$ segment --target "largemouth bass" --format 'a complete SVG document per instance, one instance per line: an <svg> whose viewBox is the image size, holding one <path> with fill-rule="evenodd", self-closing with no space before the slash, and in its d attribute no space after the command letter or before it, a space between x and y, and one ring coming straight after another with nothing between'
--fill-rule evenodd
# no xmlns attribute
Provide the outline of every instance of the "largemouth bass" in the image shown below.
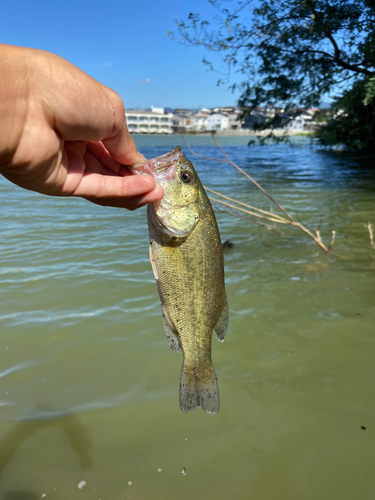
<svg viewBox="0 0 375 500"><path fill-rule="evenodd" d="M153 159L142 165L137 165L133 171L150 174L164 187L164 196L162 200L148 205L147 212L150 247L150 258L160 297L165 332L172 350L176 352L183 352L183 364L180 377L179 399L181 411L187 413L199 407L208 413L218 413L220 406L217 379L211 358L211 341L214 330L220 341L224 341L228 320L228 307L224 284L224 271L222 246L214 213L209 200L192 164L183 154L180 147L175 147L171 152Z"/></svg>

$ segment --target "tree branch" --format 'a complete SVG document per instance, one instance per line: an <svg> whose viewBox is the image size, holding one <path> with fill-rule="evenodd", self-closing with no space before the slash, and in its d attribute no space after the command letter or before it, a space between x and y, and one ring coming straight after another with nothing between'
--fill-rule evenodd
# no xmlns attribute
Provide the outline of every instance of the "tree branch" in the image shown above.
<svg viewBox="0 0 375 500"><path fill-rule="evenodd" d="M309 1L307 4L313 14L316 21L322 28L325 35L332 45L334 50L334 56L330 56L335 62L335 63L345 69L366 75L367 76L371 76L375 74L366 68L361 68L356 65L352 65L344 61L341 57L341 52L338 46L336 41L333 36L331 30L327 29L324 24L320 17L320 13L317 12L313 4Z"/></svg>

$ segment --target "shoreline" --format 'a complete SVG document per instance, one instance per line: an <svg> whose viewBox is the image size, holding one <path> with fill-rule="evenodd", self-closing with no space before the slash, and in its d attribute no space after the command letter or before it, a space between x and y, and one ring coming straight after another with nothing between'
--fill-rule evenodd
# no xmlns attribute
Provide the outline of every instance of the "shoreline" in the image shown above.
<svg viewBox="0 0 375 500"><path fill-rule="evenodd" d="M273 129L268 129L260 131L256 131L248 129L239 129L237 130L224 130L193 132L186 132L182 135L209 135L213 134L217 136L259 136L261 137L269 135L271 133L278 137L285 135L286 136L310 136L315 134L311 131L290 131L279 129L271 130ZM177 133L173 133L173 135L181 135Z"/></svg>
<svg viewBox="0 0 375 500"><path fill-rule="evenodd" d="M312 131L287 131L278 129L274 130L269 129L261 131L256 131L245 129L241 129L239 130L227 130L205 131L201 131L197 132L193 131L180 132L164 133L149 133L151 132L143 133L136 132L135 134L132 130L131 134L137 136L147 135L164 136L172 135L203 136L208 136L213 135L217 136L248 137L263 137L269 135L271 132L275 136L279 137L284 136L313 136L316 134Z"/></svg>

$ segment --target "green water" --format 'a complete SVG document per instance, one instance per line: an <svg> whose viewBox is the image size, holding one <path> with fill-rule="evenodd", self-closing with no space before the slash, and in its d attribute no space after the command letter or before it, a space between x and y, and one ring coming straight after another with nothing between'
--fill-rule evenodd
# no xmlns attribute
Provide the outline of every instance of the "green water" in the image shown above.
<svg viewBox="0 0 375 500"><path fill-rule="evenodd" d="M375 498L375 250L370 248L367 222L375 222L375 177L369 160L323 152L303 138L296 138L291 146L285 145L247 148L245 138L220 138L231 156L312 230L319 228L324 242L329 243L331 229L337 231L333 254L326 256L310 239L293 228L284 228L281 237L221 210L216 212L223 241L229 238L235 246L225 256L226 283L230 309L229 330L224 344L213 341L213 359L219 381L221 404L219 415L207 415L200 410L187 415L181 413L178 402L178 381L182 358L169 349L162 327L159 300L149 261L145 209L133 212L97 207L81 200L49 198L21 190L0 178L0 500L70 499L115 500L235 499L272 500L369 500ZM196 160L195 165L205 185L268 210L270 202L230 166ZM181 142L178 136L156 137L136 136L139 149L148 157L159 155ZM202 155L219 156L209 138L191 137L195 150Z"/></svg>

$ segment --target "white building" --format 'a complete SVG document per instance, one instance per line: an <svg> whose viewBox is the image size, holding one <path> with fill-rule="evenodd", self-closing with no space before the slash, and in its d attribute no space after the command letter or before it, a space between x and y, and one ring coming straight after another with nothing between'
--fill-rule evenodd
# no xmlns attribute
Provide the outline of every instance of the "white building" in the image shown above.
<svg viewBox="0 0 375 500"><path fill-rule="evenodd" d="M227 130L229 125L229 118L226 116L222 114L218 113L213 113L215 114L212 114L207 118L206 127L207 130Z"/></svg>
<svg viewBox="0 0 375 500"><path fill-rule="evenodd" d="M295 118L288 123L287 128L288 131L297 132L304 132L305 120L302 116L296 116Z"/></svg>
<svg viewBox="0 0 375 500"><path fill-rule="evenodd" d="M176 133L180 133L189 132L192 130L192 116L189 114L178 114L174 113L173 116L173 124L174 130Z"/></svg>
<svg viewBox="0 0 375 500"><path fill-rule="evenodd" d="M154 107L152 104L150 107L151 112L159 114L164 114L164 108L160 108Z"/></svg>
<svg viewBox="0 0 375 500"><path fill-rule="evenodd" d="M154 108L154 111L125 110L125 114L128 128L131 133L145 133L150 134L154 133L161 134L170 134L173 132L172 127L172 119L173 115L172 113L166 114L161 114L165 111L161 108Z"/></svg>
<svg viewBox="0 0 375 500"><path fill-rule="evenodd" d="M235 112L228 114L228 129L234 130L242 128L242 123L240 119L239 121L239 114Z"/></svg>
<svg viewBox="0 0 375 500"><path fill-rule="evenodd" d="M198 112L192 116L192 121L191 119L192 125L192 130L197 131L203 131L207 130L207 120L209 115L206 113Z"/></svg>

